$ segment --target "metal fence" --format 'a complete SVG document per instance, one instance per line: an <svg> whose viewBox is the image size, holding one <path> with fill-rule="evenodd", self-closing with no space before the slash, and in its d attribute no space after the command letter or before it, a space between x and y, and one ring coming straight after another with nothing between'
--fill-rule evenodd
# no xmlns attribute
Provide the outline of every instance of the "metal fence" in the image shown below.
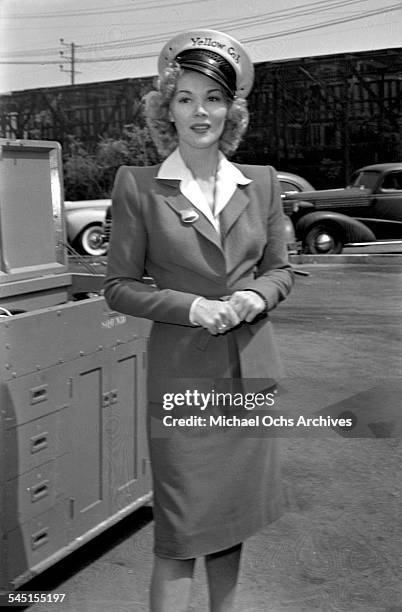
<svg viewBox="0 0 402 612"><path fill-rule="evenodd" d="M402 77L400 48L396 48L257 63L254 89L249 99L251 119L249 130L233 160L246 163L271 164L281 170L293 171L306 177L316 187L335 187L343 185L354 169L367 163L386 161L397 161L401 160L401 87ZM112 81L18 91L0 97L0 123L1 135L8 138L50 139L59 141L65 149L70 136L78 138L89 152L94 152L101 137L117 137L125 125L133 123L143 125L141 98L152 88L154 77Z"/></svg>

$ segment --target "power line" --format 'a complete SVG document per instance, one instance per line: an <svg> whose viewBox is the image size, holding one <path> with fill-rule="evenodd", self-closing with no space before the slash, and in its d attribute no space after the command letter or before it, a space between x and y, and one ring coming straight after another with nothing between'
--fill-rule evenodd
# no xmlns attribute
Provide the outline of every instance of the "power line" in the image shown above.
<svg viewBox="0 0 402 612"><path fill-rule="evenodd" d="M365 12L363 15L361 14L349 17L342 18L329 21L323 24L319 24L286 30L269 35L263 36L257 36L244 39L244 42L254 42L267 39L275 38L289 34L300 33L331 26L367 18L368 17L391 12L402 9L402 5L399 1L397 4L389 7Z"/></svg>
<svg viewBox="0 0 402 612"><path fill-rule="evenodd" d="M323 10L339 8L343 9L349 6L368 1L366 0L319 0L312 3L298 5L289 10L289 8L261 14L257 16L247 17L223 21L212 27L236 29L252 27L256 25L262 25L266 23L273 23L288 18L290 14L293 17L300 17L314 14ZM86 53L94 51L102 51L122 48L133 45L143 45L162 42L177 33L177 28L173 31L167 32L157 36L153 35L147 35L140 37L114 40L106 43L92 43L85 45L80 45L81 53ZM27 54L44 56L53 54L57 51L51 48L46 48L37 50L23 51L23 50L11 52L3 57L16 57L23 56Z"/></svg>
<svg viewBox="0 0 402 612"><path fill-rule="evenodd" d="M319 0L316 2L297 6L292 9L284 9L277 11L260 14L256 17L245 17L232 20L225 20L213 26L215 28L242 29L279 21L289 18L289 13L294 17L299 17L316 13L321 11L328 6L328 0ZM82 46L82 52L90 52L95 48L99 50L114 49L123 48L127 46L145 44L157 43L165 41L169 37L177 33L177 29L170 32L166 32L156 37L154 35L137 38L122 39L108 42L101 45L95 43ZM368 0L332 0L331 8L343 8L355 4L359 4Z"/></svg>
<svg viewBox="0 0 402 612"><path fill-rule="evenodd" d="M134 12L140 10L169 8L173 6L179 6L189 4L194 4L194 0L179 0L167 2L166 4L162 4L158 1L152 0L147 0L143 2L137 2L134 6L133 3L127 4L117 5L113 8L97 7L75 11L69 11L51 12L23 14L11 13L5 15L5 19L14 19L18 20L25 19L69 18L99 15L100 13L105 14L112 14L126 12ZM197 0L197 5L204 2L208 2L210 0Z"/></svg>
<svg viewBox="0 0 402 612"><path fill-rule="evenodd" d="M331 20L312 25L299 27L268 34L246 37L242 37L243 42L253 42L275 38L314 30L363 19L368 17L391 12L402 9L401 4L397 3L388 7L380 9L374 9L361 14ZM101 63L113 61L124 61L154 57L158 53L153 51L146 53L138 53L124 56L122 55L117 56L100 58L76 59L76 63ZM1 61L0 59L0 64L24 65L29 64L44 65L59 64L59 61L49 60L21 60ZM165 32L162 36L154 37L150 41L146 36L146 40L134 39L127 41L130 45L155 43L166 39L170 34ZM350 0L349 3L361 1L364 0ZM245 27L245 23L243 25L238 27ZM178 33L176 30L173 34ZM261 23L261 18L258 22Z"/></svg>

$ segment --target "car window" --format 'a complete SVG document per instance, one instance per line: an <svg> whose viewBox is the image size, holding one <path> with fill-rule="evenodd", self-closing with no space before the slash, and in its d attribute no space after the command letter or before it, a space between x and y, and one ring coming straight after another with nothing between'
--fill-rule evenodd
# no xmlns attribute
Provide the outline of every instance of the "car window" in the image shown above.
<svg viewBox="0 0 402 612"><path fill-rule="evenodd" d="M381 189L385 191L397 191L402 190L402 171L389 172L386 176L385 175L381 185Z"/></svg>
<svg viewBox="0 0 402 612"><path fill-rule="evenodd" d="M280 182L282 193L289 192L300 192L301 190L297 185L288 181L282 180L278 181Z"/></svg>
<svg viewBox="0 0 402 612"><path fill-rule="evenodd" d="M362 187L373 190L377 183L379 175L379 171L363 171L352 175L352 179L349 187Z"/></svg>

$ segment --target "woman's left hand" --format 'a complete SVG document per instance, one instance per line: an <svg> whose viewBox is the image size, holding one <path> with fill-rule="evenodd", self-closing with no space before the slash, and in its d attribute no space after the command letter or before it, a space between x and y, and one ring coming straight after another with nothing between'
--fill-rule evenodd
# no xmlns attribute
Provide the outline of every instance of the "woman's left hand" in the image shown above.
<svg viewBox="0 0 402 612"><path fill-rule="evenodd" d="M266 309L266 304L262 297L252 290L241 290L233 293L228 300L230 304L238 316L240 320L244 320L247 322L251 322L255 317Z"/></svg>

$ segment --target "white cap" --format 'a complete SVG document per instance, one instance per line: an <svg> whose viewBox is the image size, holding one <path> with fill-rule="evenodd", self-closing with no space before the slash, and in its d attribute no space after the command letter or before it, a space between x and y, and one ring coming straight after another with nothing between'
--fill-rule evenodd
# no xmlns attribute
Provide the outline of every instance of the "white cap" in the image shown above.
<svg viewBox="0 0 402 612"><path fill-rule="evenodd" d="M177 35L165 44L160 54L158 62L158 73L162 74L169 63L175 60L184 68L192 69L207 75L218 82L233 95L244 98L248 95L252 87L254 79L254 68L250 58L242 44L232 37L219 31L202 29L198 29Z"/></svg>

